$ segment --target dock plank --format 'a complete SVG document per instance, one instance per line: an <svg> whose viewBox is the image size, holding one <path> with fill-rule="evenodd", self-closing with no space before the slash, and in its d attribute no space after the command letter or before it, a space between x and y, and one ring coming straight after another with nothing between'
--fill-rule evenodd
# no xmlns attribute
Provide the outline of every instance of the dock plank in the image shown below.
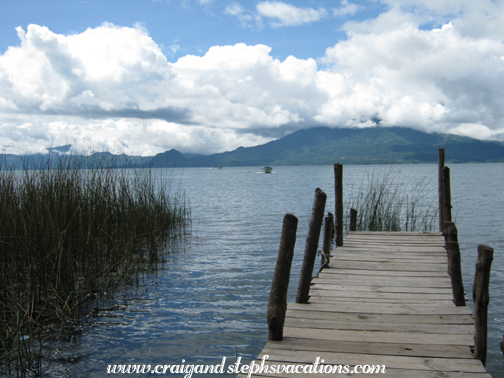
<svg viewBox="0 0 504 378"><path fill-rule="evenodd" d="M331 264L312 280L309 303L303 304L292 303L288 304L284 329L284 339L279 342L269 341L254 363L269 367L261 372L243 373L237 377L285 377L332 377L335 373L301 373L291 370L298 366L298 370L319 361L322 367L329 365L346 365L352 368L357 365L386 365L386 372L379 375L384 377L467 378L490 378L481 362L475 359L472 350L474 343L474 325L471 310L467 307L458 307L453 304L451 281L447 272L447 258L442 234L438 232L351 232L345 240L344 245L331 251ZM342 374L338 376L354 376L359 374Z"/></svg>

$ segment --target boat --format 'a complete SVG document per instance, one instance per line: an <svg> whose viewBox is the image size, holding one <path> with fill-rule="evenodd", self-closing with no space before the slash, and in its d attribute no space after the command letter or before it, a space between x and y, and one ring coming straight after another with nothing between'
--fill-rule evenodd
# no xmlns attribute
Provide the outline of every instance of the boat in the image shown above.
<svg viewBox="0 0 504 378"><path fill-rule="evenodd" d="M221 169L224 167L219 167L221 166L217 167L214 167L214 169Z"/></svg>
<svg viewBox="0 0 504 378"><path fill-rule="evenodd" d="M261 172L266 173L271 173L273 169L273 168L269 166L266 166L262 168L261 171Z"/></svg>

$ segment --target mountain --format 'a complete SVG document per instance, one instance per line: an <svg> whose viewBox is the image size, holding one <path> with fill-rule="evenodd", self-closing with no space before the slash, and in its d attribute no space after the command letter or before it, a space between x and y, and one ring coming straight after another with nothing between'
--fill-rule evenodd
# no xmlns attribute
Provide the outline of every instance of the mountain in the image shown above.
<svg viewBox="0 0 504 378"><path fill-rule="evenodd" d="M150 165L153 167L184 167L186 164L187 158L178 151L174 149L155 155L150 161Z"/></svg>
<svg viewBox="0 0 504 378"><path fill-rule="evenodd" d="M280 139L261 145L247 148L240 147L233 151L204 156L192 154L184 155L174 149L149 157L114 155L108 152L100 152L87 156L63 154L69 146L53 147L48 154L18 155L4 154L0 162L0 169L15 166L19 168L61 167L78 168L114 167L119 168L146 167L193 167L291 165L329 165L337 162L348 164L437 163L439 146L446 149L446 163L489 162L504 162L504 143L498 142L482 141L470 138L446 134L430 134L403 127L376 127L360 129L318 127L299 130Z"/></svg>
<svg viewBox="0 0 504 378"><path fill-rule="evenodd" d="M317 127L297 131L280 139L259 146L249 147L240 147L233 151L185 159L184 166L189 167L286 165L310 165L331 164L338 162L349 164L419 163L436 163L438 158L438 146L446 149L447 162L504 162L504 144L499 142L482 141L466 137L446 134L430 134L403 127L378 127L358 129ZM182 163L177 160L177 167Z"/></svg>
<svg viewBox="0 0 504 378"><path fill-rule="evenodd" d="M115 155L109 152L96 152L90 155L66 154L61 154L60 147L49 148L49 153L41 154L43 153L21 155L7 154L0 155L0 169L44 169L48 168L53 169L82 169L105 168L130 168L143 167L147 166L152 157L130 156L123 154Z"/></svg>

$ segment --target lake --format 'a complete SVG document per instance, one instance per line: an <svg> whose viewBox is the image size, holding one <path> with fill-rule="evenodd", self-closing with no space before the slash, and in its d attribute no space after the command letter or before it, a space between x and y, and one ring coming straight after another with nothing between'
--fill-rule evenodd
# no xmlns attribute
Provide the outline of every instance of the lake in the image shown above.
<svg viewBox="0 0 504 378"><path fill-rule="evenodd" d="M334 212L334 182L332 166L303 166L298 167L274 167L272 174L260 173L260 167L225 168L221 169L195 168L153 171L160 176L168 176L173 190L183 190L192 213L192 236L185 242L174 247L164 268L155 274L141 278L137 288L121 290L97 312L90 312L82 327L82 331L73 341L51 345L51 358L43 363L49 377L105 377L108 365L131 364L182 364L219 364L224 356L228 365L240 358L247 363L259 354L267 340L266 308L279 245L283 216L289 211L299 218L296 246L289 289L289 302L294 302L315 190L318 186L328 194L326 211ZM453 216L457 226L462 255L464 286L472 309L472 288L478 244L487 244L495 249L490 286L489 327L487 368L493 377L502 377L502 354L499 346L504 330L504 269L503 261L504 239L504 164L451 164L451 179ZM422 182L426 203L437 203L437 165L361 166L347 165L343 172L345 205L371 175L379 176L392 173L405 191L415 190L416 183Z"/></svg>

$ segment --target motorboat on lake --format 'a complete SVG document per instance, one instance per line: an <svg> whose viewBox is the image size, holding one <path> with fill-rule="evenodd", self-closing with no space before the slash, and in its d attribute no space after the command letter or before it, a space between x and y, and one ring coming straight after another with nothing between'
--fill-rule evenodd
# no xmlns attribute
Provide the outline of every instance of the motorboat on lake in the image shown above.
<svg viewBox="0 0 504 378"><path fill-rule="evenodd" d="M266 166L262 168L261 171L261 172L266 173L271 173L273 169L273 168L269 166Z"/></svg>

